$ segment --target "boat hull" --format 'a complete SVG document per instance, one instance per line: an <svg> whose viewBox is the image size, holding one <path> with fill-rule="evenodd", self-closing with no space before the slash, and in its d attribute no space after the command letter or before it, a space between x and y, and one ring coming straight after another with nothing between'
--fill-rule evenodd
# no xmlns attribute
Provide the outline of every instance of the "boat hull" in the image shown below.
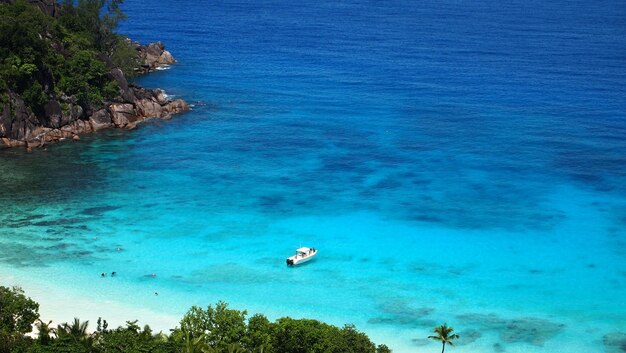
<svg viewBox="0 0 626 353"><path fill-rule="evenodd" d="M295 266L309 261L313 259L317 253L317 250L316 250L310 254L303 256L295 255L288 258L287 258L286 262L288 266Z"/></svg>

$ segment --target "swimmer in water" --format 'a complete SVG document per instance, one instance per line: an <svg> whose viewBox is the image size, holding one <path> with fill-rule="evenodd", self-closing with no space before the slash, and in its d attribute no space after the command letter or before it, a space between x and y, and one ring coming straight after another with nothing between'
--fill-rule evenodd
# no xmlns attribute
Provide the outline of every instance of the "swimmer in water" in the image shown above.
<svg viewBox="0 0 626 353"><path fill-rule="evenodd" d="M101 272L101 277L106 277L107 274L104 272L102 274Z"/></svg>
<svg viewBox="0 0 626 353"><path fill-rule="evenodd" d="M116 275L116 273L114 270L111 274L112 277Z"/></svg>

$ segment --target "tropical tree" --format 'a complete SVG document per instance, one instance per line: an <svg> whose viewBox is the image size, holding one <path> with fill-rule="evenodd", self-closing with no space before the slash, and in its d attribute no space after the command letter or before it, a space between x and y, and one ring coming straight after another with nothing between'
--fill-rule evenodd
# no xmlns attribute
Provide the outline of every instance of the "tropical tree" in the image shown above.
<svg viewBox="0 0 626 353"><path fill-rule="evenodd" d="M70 324L66 323L59 325L57 331L58 335L66 335L71 336L79 340L84 338L87 334L87 330L89 321L85 321L81 322L79 318L74 318L74 321Z"/></svg>
<svg viewBox="0 0 626 353"><path fill-rule="evenodd" d="M52 340L51 334L55 332L55 329L51 327L52 321L44 322L43 321L39 319L35 326L36 327L38 332L37 339L38 342L43 345L49 345Z"/></svg>
<svg viewBox="0 0 626 353"><path fill-rule="evenodd" d="M246 334L246 319L247 311L241 311L228 308L227 304L223 302L218 302L215 307L209 305L206 310L194 305L185 315L181 321L181 331L188 332L193 337L197 338L202 337L202 341L208 346L216 349L220 351L226 351L229 344L241 342Z"/></svg>
<svg viewBox="0 0 626 353"><path fill-rule="evenodd" d="M441 342L443 346L442 349L442 353L444 353L446 344L454 346L453 340L458 339L460 337L458 334L454 334L453 331L454 331L453 327L447 326L447 323L444 324L435 328L434 331L437 335L428 336L428 338Z"/></svg>
<svg viewBox="0 0 626 353"><path fill-rule="evenodd" d="M17 351L17 347L24 343L24 335L31 332L33 323L39 318L38 309L39 305L31 299L25 296L23 292L20 288L16 287L11 288L0 286L0 353Z"/></svg>
<svg viewBox="0 0 626 353"><path fill-rule="evenodd" d="M244 353L245 351L243 347L237 343L231 343L226 346L226 349L227 353Z"/></svg>
<svg viewBox="0 0 626 353"><path fill-rule="evenodd" d="M204 333L195 338L191 335L189 331L184 331L183 346L182 353L202 353L211 351L207 344L204 342L205 338Z"/></svg>

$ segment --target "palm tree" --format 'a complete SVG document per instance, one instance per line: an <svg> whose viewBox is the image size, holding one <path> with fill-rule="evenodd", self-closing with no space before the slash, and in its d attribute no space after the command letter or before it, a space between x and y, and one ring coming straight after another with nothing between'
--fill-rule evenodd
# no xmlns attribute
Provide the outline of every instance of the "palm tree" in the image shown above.
<svg viewBox="0 0 626 353"><path fill-rule="evenodd" d="M436 340L442 342L443 346L442 353L444 353L446 344L449 344L454 347L453 340L458 339L460 336L457 334L453 334L454 329L445 323L444 324L435 328L434 331L437 335L435 336L428 336L428 338Z"/></svg>
<svg viewBox="0 0 626 353"><path fill-rule="evenodd" d="M237 343L232 343L227 346L227 352L230 353L241 353L245 352L243 348Z"/></svg>
<svg viewBox="0 0 626 353"><path fill-rule="evenodd" d="M203 334L194 339L188 331L184 331L185 336L183 342L183 353L208 353L213 351L204 341L206 336Z"/></svg>
<svg viewBox="0 0 626 353"><path fill-rule="evenodd" d="M65 323L59 326L59 330L69 335L79 339L87 336L87 330L89 321L80 322L80 319L75 318L72 324Z"/></svg>
<svg viewBox="0 0 626 353"><path fill-rule="evenodd" d="M46 323L42 321L39 318L39 322L35 324L36 327L38 331L38 335L37 339L42 345L46 345L50 343L52 339L50 336L50 334L55 332L55 329L50 327L51 323L52 325L52 320Z"/></svg>
<svg viewBox="0 0 626 353"><path fill-rule="evenodd" d="M88 349L92 347L94 343L94 337L87 332L88 326L89 321L81 322L78 318L74 318L74 320L72 324L65 323L58 326L55 333L57 338L64 339L69 339L81 344Z"/></svg>

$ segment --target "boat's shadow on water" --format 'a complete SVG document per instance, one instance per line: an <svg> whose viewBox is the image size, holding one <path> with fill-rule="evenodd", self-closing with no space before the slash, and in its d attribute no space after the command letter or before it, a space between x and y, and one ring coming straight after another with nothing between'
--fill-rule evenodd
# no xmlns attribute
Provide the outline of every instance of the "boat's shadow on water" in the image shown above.
<svg viewBox="0 0 626 353"><path fill-rule="evenodd" d="M294 269L303 268L308 266L316 262L316 259L312 259L306 262L295 265L285 265L290 269Z"/></svg>

